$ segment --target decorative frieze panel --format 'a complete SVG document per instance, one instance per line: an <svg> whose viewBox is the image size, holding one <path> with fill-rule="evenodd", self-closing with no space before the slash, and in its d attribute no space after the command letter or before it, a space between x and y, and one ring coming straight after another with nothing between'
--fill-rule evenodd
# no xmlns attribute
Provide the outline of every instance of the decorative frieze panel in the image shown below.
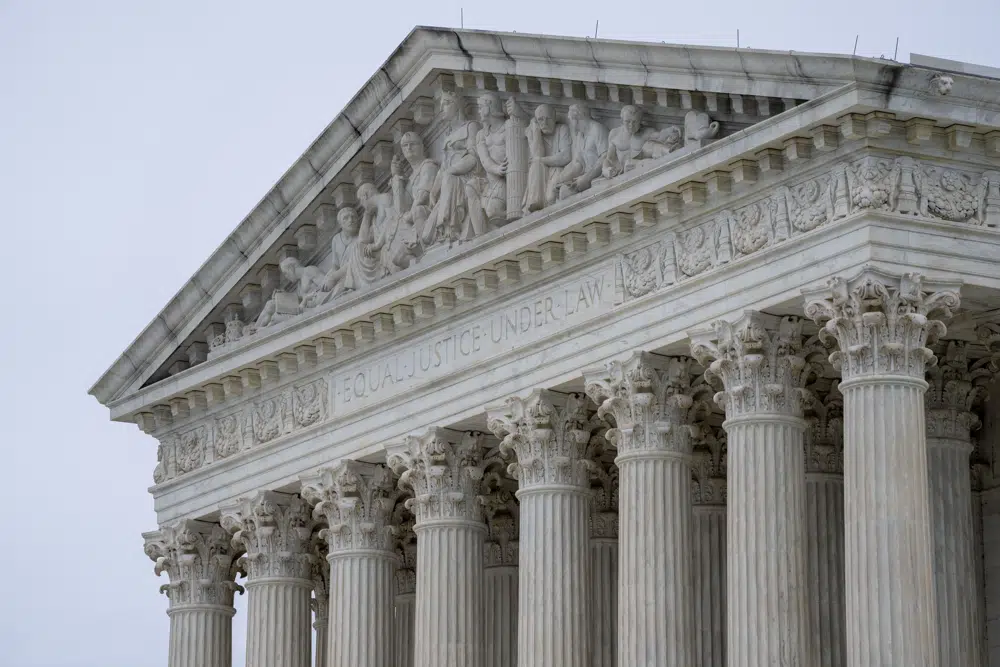
<svg viewBox="0 0 1000 667"><path fill-rule="evenodd" d="M157 465L154 471L154 482L159 484L217 461L225 459L247 449L265 444L278 438L320 423L329 417L329 387L325 378L317 378L247 402L237 410L215 415L161 437Z"/></svg>
<svg viewBox="0 0 1000 667"><path fill-rule="evenodd" d="M654 243L623 253L618 259L618 278L624 300L630 300L686 280L837 220L867 210L893 212L931 219L990 227L1000 227L1000 171L987 171L976 173L950 168L909 157L887 158L869 155L856 160L836 163L823 173L780 186L768 195L737 207L722 210L705 219L696 220L668 233Z"/></svg>

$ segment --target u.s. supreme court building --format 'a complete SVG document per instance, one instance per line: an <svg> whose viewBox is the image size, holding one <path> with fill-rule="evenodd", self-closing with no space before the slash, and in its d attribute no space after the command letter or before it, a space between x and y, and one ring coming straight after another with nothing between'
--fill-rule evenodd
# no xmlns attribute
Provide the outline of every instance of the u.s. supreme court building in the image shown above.
<svg viewBox="0 0 1000 667"><path fill-rule="evenodd" d="M170 616L169 667L230 667L235 594L246 594L248 667L978 667L1000 663L1000 494L993 474L1000 431L1000 140L1000 70L915 55L911 64L861 57L416 28L90 391L117 421L133 422L159 446L151 490L157 512L143 538Z"/></svg>

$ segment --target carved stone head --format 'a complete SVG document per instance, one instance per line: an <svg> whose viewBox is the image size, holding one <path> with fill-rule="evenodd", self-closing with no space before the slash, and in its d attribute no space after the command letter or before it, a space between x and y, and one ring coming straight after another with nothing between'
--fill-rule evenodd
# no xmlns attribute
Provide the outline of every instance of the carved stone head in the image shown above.
<svg viewBox="0 0 1000 667"><path fill-rule="evenodd" d="M954 80L951 76L940 74L938 74L933 76L931 80L932 88L935 91L940 95L945 96L951 92L954 84Z"/></svg>
<svg viewBox="0 0 1000 667"><path fill-rule="evenodd" d="M478 109L481 120L485 122L493 118L504 118L503 108L498 95L493 92L485 92L478 97Z"/></svg>
<svg viewBox="0 0 1000 667"><path fill-rule="evenodd" d="M462 118L462 110L463 102L460 96L454 92L445 91L441 93L440 104L442 116L447 120L457 120Z"/></svg>
<svg viewBox="0 0 1000 667"><path fill-rule="evenodd" d="M373 213L377 212L378 203L377 198L379 193L374 184L369 182L365 182L360 185L357 190L358 201L366 212Z"/></svg>
<svg viewBox="0 0 1000 667"><path fill-rule="evenodd" d="M338 213L337 218L341 231L345 233L349 236L356 236L360 230L360 223L357 212L352 207L343 207Z"/></svg>
<svg viewBox="0 0 1000 667"><path fill-rule="evenodd" d="M301 265L298 259L294 257L286 257L280 262L279 267L283 276L290 281L298 281L298 275Z"/></svg>
<svg viewBox="0 0 1000 667"><path fill-rule="evenodd" d="M582 102L577 102L569 106L568 113L568 118L572 126L578 125L584 121L591 119L589 108Z"/></svg>
<svg viewBox="0 0 1000 667"><path fill-rule="evenodd" d="M534 118L542 134L551 135L555 129L555 113L551 106L547 104L539 104L534 111Z"/></svg>
<svg viewBox="0 0 1000 667"><path fill-rule="evenodd" d="M410 164L416 164L422 161L425 156L425 151L423 142L420 136L416 133L411 131L403 134L400 140L400 149L403 156Z"/></svg>
<svg viewBox="0 0 1000 667"><path fill-rule="evenodd" d="M626 105L621 109L620 116L623 128L627 131L629 135L634 135L639 132L641 125L642 117L641 112L635 105Z"/></svg>

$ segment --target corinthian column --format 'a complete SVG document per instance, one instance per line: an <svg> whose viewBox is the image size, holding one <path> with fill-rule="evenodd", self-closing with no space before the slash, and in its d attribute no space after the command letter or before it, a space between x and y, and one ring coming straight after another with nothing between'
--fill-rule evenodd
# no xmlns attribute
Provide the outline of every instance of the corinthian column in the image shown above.
<svg viewBox="0 0 1000 667"><path fill-rule="evenodd" d="M387 450L387 462L400 476L400 488L411 488L414 497L406 503L415 516L414 531L417 536L417 567L415 645L415 667L481 667L484 650L483 586L483 552L486 529L478 496L479 485L483 475L483 435L476 433L463 433L435 427L421 436L408 436L404 445Z"/></svg>
<svg viewBox="0 0 1000 667"><path fill-rule="evenodd" d="M618 571L619 566L618 551L619 522L618 511L619 485L619 471L614 462L614 452L604 436L609 426L601 421L593 434L589 447L588 458L595 463L592 478L593 499L590 515L590 532L592 583L591 592L592 648L592 667L617 667Z"/></svg>
<svg viewBox="0 0 1000 667"><path fill-rule="evenodd" d="M314 586L312 604L314 615L313 627L315 631L315 650L314 663L315 667L331 667L328 658L329 588L330 567L327 559L328 551L328 545L324 539L313 539L313 557L312 571Z"/></svg>
<svg viewBox="0 0 1000 667"><path fill-rule="evenodd" d="M928 291L918 275L904 274L900 279L867 269L851 281L834 277L826 290L806 295L806 314L818 323L826 323L820 335L834 338L840 348L829 359L841 372L840 389L844 397L845 543L848 667L867 667L873 664L939 666L933 573L927 447L924 416L925 370L935 357L926 346L928 339L945 333L944 324L931 318L938 312L947 317L959 303L958 291Z"/></svg>
<svg viewBox="0 0 1000 667"><path fill-rule="evenodd" d="M395 653L397 667L413 667L415 663L414 658L414 646L416 618L417 544L413 516L402 501L398 503L394 512L397 516L395 522L399 531L396 552L399 559L399 566L395 574L396 589L395 594Z"/></svg>
<svg viewBox="0 0 1000 667"><path fill-rule="evenodd" d="M508 481L495 473L489 473L488 493L483 497L484 511L488 528L487 540L484 546L485 586L485 643L486 649L484 667L511 667L517 664L518 589L519 509L512 490L507 487Z"/></svg>
<svg viewBox="0 0 1000 667"><path fill-rule="evenodd" d="M690 373L692 360L685 357L664 357L639 351L626 361L611 362L605 372L585 372L588 395L600 405L598 416L612 415L617 427L608 431L608 438L619 450L615 463L619 469L619 588L618 611L619 665L692 666L695 646L691 528L692 428L694 414Z"/></svg>
<svg viewBox="0 0 1000 667"><path fill-rule="evenodd" d="M981 665L979 605L971 603L978 598L976 570L975 534L973 523L970 459L973 449L971 431L980 428L980 420L972 411L973 406L986 397L985 385L993 378L988 368L989 358L970 363L965 342L949 341L937 365L927 370L929 385L925 400L930 490L931 532L934 545L934 575L940 665Z"/></svg>
<svg viewBox="0 0 1000 667"><path fill-rule="evenodd" d="M395 667L394 642L393 579L397 564L390 522L395 496L392 474L385 466L344 460L334 467L322 469L315 475L302 479L302 496L315 507L314 515L325 518L329 527L322 535L328 539L330 575L329 663L336 667Z"/></svg>
<svg viewBox="0 0 1000 667"><path fill-rule="evenodd" d="M587 635L590 630L589 466L585 457L590 431L583 397L536 389L527 399L509 398L505 407L488 411L489 430L503 439L501 452L515 454L517 460L508 470L519 482L520 517L518 667L590 667L590 646Z"/></svg>
<svg viewBox="0 0 1000 667"><path fill-rule="evenodd" d="M706 375L720 379L725 390L715 396L726 412L728 494L727 631L729 664L750 667L811 664L807 624L805 552L805 490L803 448L803 402L808 393L803 389L810 368L799 353L802 347L801 322L792 317L780 318L749 311L734 323L720 321L713 323L713 332L692 336L692 353L708 368Z"/></svg>
<svg viewBox="0 0 1000 667"><path fill-rule="evenodd" d="M693 560L695 648L695 665L702 667L725 667L726 663L726 497L725 432L702 423L694 454L695 462L692 486L693 522Z"/></svg>
<svg viewBox="0 0 1000 667"><path fill-rule="evenodd" d="M232 540L246 551L248 608L247 617L247 664L256 667L311 667L312 621L311 597L313 588L311 544L312 522L308 506L297 496L267 491L240 501L236 506L222 508L221 525L235 535Z"/></svg>
<svg viewBox="0 0 1000 667"><path fill-rule="evenodd" d="M234 552L229 535L219 525L196 521L181 521L144 535L146 553L155 563L154 571L158 576L166 571L170 582L160 587L169 599L170 630L168 667L230 667L232 663L232 618L235 613L233 602L234 591L243 589L235 584Z"/></svg>
<svg viewBox="0 0 1000 667"><path fill-rule="evenodd" d="M838 382L834 380L828 390L822 390L814 384L811 388L816 398L811 405L805 437L806 492L806 560L808 577L810 630L819 660L816 667L843 667L847 661L844 573L845 562L844 531L843 433L843 398L838 389Z"/></svg>

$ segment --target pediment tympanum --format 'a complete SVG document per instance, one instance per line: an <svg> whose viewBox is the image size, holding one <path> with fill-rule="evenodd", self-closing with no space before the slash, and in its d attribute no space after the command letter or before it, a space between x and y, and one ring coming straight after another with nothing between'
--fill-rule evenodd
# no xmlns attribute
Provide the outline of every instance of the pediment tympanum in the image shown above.
<svg viewBox="0 0 1000 667"><path fill-rule="evenodd" d="M337 309L339 303L447 260L460 248L487 236L509 234L523 221L705 148L761 122L848 87L876 90L890 84L935 93L935 83L920 72L900 76L883 63L864 59L426 29L417 29L197 274L91 390L105 404L207 361L244 348L308 316ZM948 93L962 94L962 82Z"/></svg>

